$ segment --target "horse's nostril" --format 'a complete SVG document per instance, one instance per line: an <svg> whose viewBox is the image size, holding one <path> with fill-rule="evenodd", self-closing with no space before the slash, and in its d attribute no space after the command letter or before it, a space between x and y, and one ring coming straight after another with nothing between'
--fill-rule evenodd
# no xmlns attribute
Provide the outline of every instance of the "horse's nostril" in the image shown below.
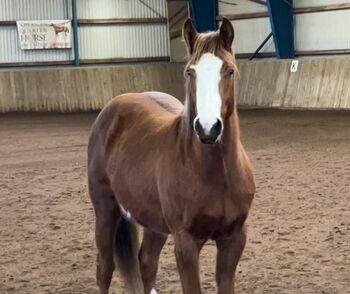
<svg viewBox="0 0 350 294"><path fill-rule="evenodd" d="M201 125L199 121L199 119L196 119L194 124L194 128L197 133L200 132L201 128L202 129Z"/></svg>
<svg viewBox="0 0 350 294"><path fill-rule="evenodd" d="M214 125L213 124L212 131L214 134L219 134L221 132L222 128L222 124L220 120L218 118L217 121Z"/></svg>

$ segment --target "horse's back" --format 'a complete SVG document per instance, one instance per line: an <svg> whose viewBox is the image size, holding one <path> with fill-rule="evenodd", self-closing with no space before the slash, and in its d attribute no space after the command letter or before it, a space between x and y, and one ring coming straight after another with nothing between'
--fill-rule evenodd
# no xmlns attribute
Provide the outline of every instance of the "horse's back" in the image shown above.
<svg viewBox="0 0 350 294"><path fill-rule="evenodd" d="M172 114L177 114L181 112L184 107L182 103L175 97L165 93L161 92L153 91L138 93L127 93L119 95L114 98L108 103L104 107L95 121L94 126L98 128L103 134L108 129L110 124L115 120L119 110L121 104L123 104L123 108L127 107L132 108L133 111L137 111L137 109L144 109L154 112L155 111L154 107L149 107L149 104L153 104L156 108L160 108L165 111ZM135 108L135 103L141 107Z"/></svg>
<svg viewBox="0 0 350 294"><path fill-rule="evenodd" d="M132 126L138 125L135 131L142 131L152 130L152 126L161 124L175 115L179 114L184 108L183 104L176 98L168 94L160 92L152 91L153 92L133 93L127 93L117 96L108 102L97 117L93 125L90 135L88 147L88 159L89 165L94 158L98 158L98 165L105 169L105 159L108 152L108 142L112 142L116 143L118 139L117 133L128 130L128 134L132 134ZM94 163L91 168L96 168ZM122 121L119 116L123 116Z"/></svg>
<svg viewBox="0 0 350 294"><path fill-rule="evenodd" d="M144 97L147 98L155 102L160 106L166 110L171 113L176 114L182 111L184 107L182 103L179 100L172 96L168 94L161 92L153 91L149 91L151 92L144 92L140 95L146 96Z"/></svg>

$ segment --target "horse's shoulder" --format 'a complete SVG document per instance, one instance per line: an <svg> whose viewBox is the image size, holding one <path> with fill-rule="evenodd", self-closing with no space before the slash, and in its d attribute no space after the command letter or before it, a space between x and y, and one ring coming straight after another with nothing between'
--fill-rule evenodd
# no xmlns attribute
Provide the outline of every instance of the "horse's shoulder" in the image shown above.
<svg viewBox="0 0 350 294"><path fill-rule="evenodd" d="M254 194L255 192L255 182L254 171L253 166L250 159L245 150L245 149L241 143L240 145L240 149L238 153L239 159L239 172L241 184L241 186L247 188L245 189L248 194Z"/></svg>

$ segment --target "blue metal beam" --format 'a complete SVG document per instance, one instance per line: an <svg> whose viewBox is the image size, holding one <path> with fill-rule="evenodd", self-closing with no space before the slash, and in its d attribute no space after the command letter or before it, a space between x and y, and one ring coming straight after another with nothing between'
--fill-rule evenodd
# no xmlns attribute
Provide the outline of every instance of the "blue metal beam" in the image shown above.
<svg viewBox="0 0 350 294"><path fill-rule="evenodd" d="M218 0L189 0L190 10L190 14L194 24L198 32L202 32L216 30L218 27L216 17L218 13Z"/></svg>
<svg viewBox="0 0 350 294"><path fill-rule="evenodd" d="M74 64L75 66L79 66L80 65L79 48L78 31L78 27L77 10L76 0L72 0L72 17L73 33L74 59Z"/></svg>
<svg viewBox="0 0 350 294"><path fill-rule="evenodd" d="M295 54L294 49L294 39L293 16L293 0L267 0L268 10L272 31L276 50L276 54L278 58L283 59L294 58Z"/></svg>

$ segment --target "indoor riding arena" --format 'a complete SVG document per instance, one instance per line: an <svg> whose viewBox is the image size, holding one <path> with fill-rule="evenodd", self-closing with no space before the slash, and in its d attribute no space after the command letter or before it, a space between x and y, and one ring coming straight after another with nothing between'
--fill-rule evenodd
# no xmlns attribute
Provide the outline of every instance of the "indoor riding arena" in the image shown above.
<svg viewBox="0 0 350 294"><path fill-rule="evenodd" d="M190 16L196 33L218 30L219 39L233 24L235 64L233 85L240 129L240 139L251 161L254 171L256 191L245 223L247 240L234 277L235 293L262 294L350 294L350 35L349 30L350 2L345 0L207 0L167 0L0 0L0 293L104 293L96 282L97 248L95 234L95 209L89 196L88 177L88 144L91 128L99 113L112 98L121 94L154 91L168 93L183 102L191 97L187 90L188 69L184 72L191 41L182 26ZM228 294L234 291L217 291L216 268L217 249L215 240L209 239L199 253L200 291L188 291L180 280L179 270L187 271L178 256L176 233L170 234L160 255L157 277L151 293L213 293ZM109 293L127 293L117 261ZM139 145L140 155L148 147L134 139L132 148ZM124 217L130 218L130 213L119 203ZM151 213L158 216L163 213L163 208ZM139 225L140 243L144 226ZM198 66L192 65L195 70L199 80ZM196 100L200 99L198 82ZM218 144L225 144L225 134ZM194 134L195 144L201 144ZM196 133L196 122L191 132ZM178 115L186 115L187 109Z"/></svg>

